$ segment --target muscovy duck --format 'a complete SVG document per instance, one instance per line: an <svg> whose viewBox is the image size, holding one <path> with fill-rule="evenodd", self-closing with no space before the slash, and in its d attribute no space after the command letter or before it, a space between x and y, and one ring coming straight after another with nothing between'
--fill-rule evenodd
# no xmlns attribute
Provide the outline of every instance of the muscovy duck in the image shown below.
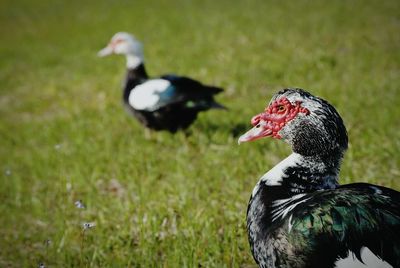
<svg viewBox="0 0 400 268"><path fill-rule="evenodd" d="M112 54L121 54L126 56L127 62L127 73L123 91L123 100L127 110L133 114L144 126L154 130L167 130L173 133L180 129L185 129L196 119L199 112L207 110L211 108L220 108L225 109L225 107L214 101L214 96L224 90L217 87L204 85L197 81L187 77L172 75L165 75L158 78L149 79L145 68L142 44L131 34L123 32L119 32L114 35L108 45L103 49L98 52L98 56L103 57Z"/></svg>
<svg viewBox="0 0 400 268"><path fill-rule="evenodd" d="M265 111L252 118L251 123L254 127L239 138L238 142L242 143L268 137L284 140L291 145L293 153L262 176L253 191L248 205L247 216L248 238L253 256L259 267L316 267L320 268L363 267L400 267L400 193L392 189L365 183L358 183L339 185L338 180L341 160L348 146L347 131L339 114L328 102L301 89L285 89L275 94Z"/></svg>

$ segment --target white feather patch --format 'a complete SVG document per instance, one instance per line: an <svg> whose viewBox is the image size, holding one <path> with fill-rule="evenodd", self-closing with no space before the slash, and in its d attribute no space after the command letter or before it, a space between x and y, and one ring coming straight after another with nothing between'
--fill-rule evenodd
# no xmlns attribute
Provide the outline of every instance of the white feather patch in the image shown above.
<svg viewBox="0 0 400 268"><path fill-rule="evenodd" d="M335 264L334 268L393 268L392 266L378 257L366 247L361 248L361 259L363 263L358 260L355 256L353 252L349 251L347 257L343 259L339 259Z"/></svg>
<svg viewBox="0 0 400 268"><path fill-rule="evenodd" d="M129 104L135 109L139 110L154 111L163 106L171 102L171 97L174 93L174 89L169 81L164 79L154 79L146 81L146 82L136 86L131 92L129 96Z"/></svg>
<svg viewBox="0 0 400 268"><path fill-rule="evenodd" d="M293 153L290 155L275 166L272 169L262 176L260 180L266 184L266 185L271 186L281 185L282 177L284 173L284 170L289 167L294 166L299 162L301 162L302 155L295 153Z"/></svg>

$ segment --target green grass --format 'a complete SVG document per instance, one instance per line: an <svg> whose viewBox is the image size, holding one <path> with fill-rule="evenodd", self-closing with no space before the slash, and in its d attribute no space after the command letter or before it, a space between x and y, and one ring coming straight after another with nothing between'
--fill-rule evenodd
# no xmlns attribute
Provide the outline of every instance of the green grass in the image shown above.
<svg viewBox="0 0 400 268"><path fill-rule="evenodd" d="M259 177L288 154L291 149L282 142L270 139L237 146L237 134L247 128L251 116L261 111L274 92L284 87L302 87L330 101L343 117L349 131L350 147L345 157L341 174L343 184L355 181L375 183L400 190L400 74L400 5L398 1L241 1L94 1L2 0L0 4L0 116L0 172L0 267L35 267L40 261L51 267L247 267L255 265L250 254L245 226L245 216L248 198ZM123 77L125 64L123 57L97 58L96 51L103 47L114 33L121 30L131 32L144 42L147 68L151 75L170 73L183 74L227 89L217 99L231 109L227 112L215 111L203 113L191 128L191 135L187 137L183 134L153 133L152 139L146 139L141 126L124 112L121 103L120 81ZM82 222L96 222L95 228L82 232ZM75 200L82 200L87 208L81 211L74 206ZM47 239L53 242L48 246L43 242Z"/></svg>

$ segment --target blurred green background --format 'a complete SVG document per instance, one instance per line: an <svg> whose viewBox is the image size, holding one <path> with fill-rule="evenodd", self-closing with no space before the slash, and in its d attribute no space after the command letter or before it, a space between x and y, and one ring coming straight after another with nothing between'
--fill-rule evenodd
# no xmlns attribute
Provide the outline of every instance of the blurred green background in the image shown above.
<svg viewBox="0 0 400 268"><path fill-rule="evenodd" d="M254 267L247 240L245 217L249 196L259 177L290 153L290 148L281 141L267 139L237 146L237 136L249 127L250 117L261 111L274 93L284 87L302 87L332 103L343 117L349 133L350 146L343 163L340 182L369 182L399 189L400 159L400 75L400 1L232 1L228 0L184 1L95 1L1 0L0 5L0 139L0 168L1 174L0 201L0 267L35 267L41 262L50 267ZM97 58L96 54L118 30L131 32L144 43L147 70L151 76L173 73L189 76L205 83L225 87L225 92L216 99L230 108L228 112L214 111L203 113L190 129L191 135L156 132L148 139L139 123L125 112L121 103L121 84L125 71L125 59L121 57ZM81 225L85 222L94 222L96 226L84 232ZM73 204L80 199L87 208L78 210Z"/></svg>

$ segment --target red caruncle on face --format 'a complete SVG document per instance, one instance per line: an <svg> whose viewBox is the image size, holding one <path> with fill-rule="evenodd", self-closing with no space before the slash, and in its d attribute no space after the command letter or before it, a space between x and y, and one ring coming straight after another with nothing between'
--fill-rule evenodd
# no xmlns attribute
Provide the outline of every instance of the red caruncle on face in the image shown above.
<svg viewBox="0 0 400 268"><path fill-rule="evenodd" d="M270 136L280 139L281 137L278 133L285 125L287 123L297 116L298 113L310 114L309 110L301 106L301 102L298 101L293 104L285 97L276 100L267 107L264 112L259 114L255 116L251 119L251 124L255 127L262 127L265 129L269 129L271 132Z"/></svg>

